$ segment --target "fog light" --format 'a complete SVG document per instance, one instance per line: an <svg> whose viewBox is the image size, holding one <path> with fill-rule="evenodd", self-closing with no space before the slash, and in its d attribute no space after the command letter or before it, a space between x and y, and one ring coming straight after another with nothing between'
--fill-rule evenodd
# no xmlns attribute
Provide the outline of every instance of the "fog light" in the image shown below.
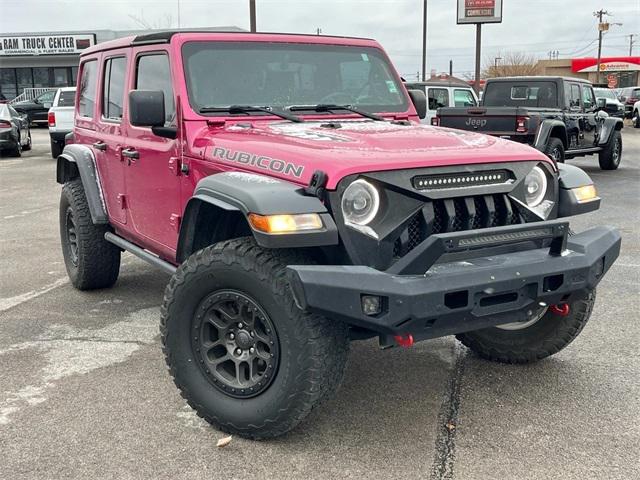
<svg viewBox="0 0 640 480"><path fill-rule="evenodd" d="M381 297L373 295L361 295L361 305L363 313L368 316L373 316L381 313L382 309L382 301Z"/></svg>
<svg viewBox="0 0 640 480"><path fill-rule="evenodd" d="M578 203L582 203L597 199L597 192L595 187L592 183L591 185L587 185L572 189L577 199Z"/></svg>

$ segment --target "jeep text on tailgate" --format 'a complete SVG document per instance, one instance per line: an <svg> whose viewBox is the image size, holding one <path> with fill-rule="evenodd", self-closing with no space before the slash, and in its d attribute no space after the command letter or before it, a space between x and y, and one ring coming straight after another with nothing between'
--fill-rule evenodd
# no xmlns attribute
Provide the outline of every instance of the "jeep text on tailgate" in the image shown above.
<svg viewBox="0 0 640 480"><path fill-rule="evenodd" d="M173 32L130 37L90 47L81 56L73 135L57 160L57 181L62 184L60 226L63 255L71 283L80 290L111 287L118 279L121 251L126 250L171 274L161 312L160 327L167 366L184 398L204 419L222 430L251 438L274 437L292 429L341 384L350 341L378 337L382 347L410 346L417 341L453 334L478 355L501 362L526 363L552 355L571 343L589 319L595 299L595 288L618 256L621 236L612 227L596 227L570 236L567 217L596 210L601 204L590 176L578 168L556 163L534 148L488 136L418 124L427 109L424 92L406 90L379 44L369 39L276 34Z"/></svg>
<svg viewBox="0 0 640 480"><path fill-rule="evenodd" d="M437 116L432 123L440 126L485 133L534 146L557 162L564 162L565 158L598 154L600 167L606 170L618 169L622 154L622 139L620 131L623 127L623 121L606 113L606 98L596 99L592 86L588 81L573 78L553 77L508 77L487 80L481 107L463 107L439 108Z"/></svg>

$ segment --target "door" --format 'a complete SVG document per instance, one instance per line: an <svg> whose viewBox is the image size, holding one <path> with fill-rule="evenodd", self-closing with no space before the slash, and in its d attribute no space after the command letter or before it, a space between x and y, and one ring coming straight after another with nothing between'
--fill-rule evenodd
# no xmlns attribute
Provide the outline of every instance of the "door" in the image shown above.
<svg viewBox="0 0 640 480"><path fill-rule="evenodd" d="M125 191L124 166L120 152L124 144L122 120L127 62L126 50L112 51L100 61L99 73L99 94L97 98L95 116L95 130L91 143L95 156L104 198L110 219L115 226L123 225L127 223ZM79 100L82 109L83 97L84 77L81 81Z"/></svg>
<svg viewBox="0 0 640 480"><path fill-rule="evenodd" d="M154 247L168 257L175 253L180 222L180 186L178 166L178 140L158 137L147 127L136 127L127 122L126 160L126 192L132 231L143 243ZM169 57L166 51L149 51L139 53L134 60L131 88L145 90L160 90L164 92L166 126L176 126L176 112Z"/></svg>
<svg viewBox="0 0 640 480"><path fill-rule="evenodd" d="M431 123L431 119L435 117L437 113L437 109L441 107L447 107L450 105L449 94L449 90L446 88L441 88L427 87L427 114L426 119L429 124Z"/></svg>
<svg viewBox="0 0 640 480"><path fill-rule="evenodd" d="M569 146L569 150L574 149L583 148L582 131L580 125L580 120L583 114L582 112L580 84L572 82L565 82L564 86L565 90L565 105L567 106L564 113L564 118L566 127Z"/></svg>
<svg viewBox="0 0 640 480"><path fill-rule="evenodd" d="M583 115L581 119L581 128L583 131L582 139L584 148L596 146L598 126L596 119L596 101L593 89L590 85L582 84L582 99Z"/></svg>

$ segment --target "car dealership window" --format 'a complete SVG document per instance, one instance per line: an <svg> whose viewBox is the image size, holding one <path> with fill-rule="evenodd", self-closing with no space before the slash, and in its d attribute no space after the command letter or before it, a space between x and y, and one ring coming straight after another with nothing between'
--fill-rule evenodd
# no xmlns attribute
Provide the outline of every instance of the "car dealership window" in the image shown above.
<svg viewBox="0 0 640 480"><path fill-rule="evenodd" d="M97 61L93 60L85 63L82 68L82 74L79 87L79 106L78 111L79 115L87 117L92 117L94 112L96 95L97 81Z"/></svg>

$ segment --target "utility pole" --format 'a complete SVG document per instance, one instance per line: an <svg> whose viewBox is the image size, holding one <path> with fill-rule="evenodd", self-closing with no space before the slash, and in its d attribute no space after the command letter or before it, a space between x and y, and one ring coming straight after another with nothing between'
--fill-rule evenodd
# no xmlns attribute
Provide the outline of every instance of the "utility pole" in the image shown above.
<svg viewBox="0 0 640 480"><path fill-rule="evenodd" d="M255 0L249 0L250 16L250 31L255 33L257 31L256 28L256 9Z"/></svg>
<svg viewBox="0 0 640 480"><path fill-rule="evenodd" d="M603 15L611 15L606 10L601 9L598 11L593 13L594 16L598 18L598 45L597 64L596 83L600 83L600 68L601 62L602 40L604 31L608 30L608 23L603 23Z"/></svg>
<svg viewBox="0 0 640 480"><path fill-rule="evenodd" d="M452 77L453 75L453 60L450 60L449 63L449 76Z"/></svg>
<svg viewBox="0 0 640 480"><path fill-rule="evenodd" d="M316 34L319 35L323 32L322 31L321 28L317 28L316 30Z"/></svg>
<svg viewBox="0 0 640 480"><path fill-rule="evenodd" d="M426 43L427 39L427 0L423 0L423 18L422 41L422 81L426 81L426 63L427 47Z"/></svg>
<svg viewBox="0 0 640 480"><path fill-rule="evenodd" d="M632 56L633 46L635 43L635 41L633 39L635 35L636 34L630 34L629 37L629 56Z"/></svg>

